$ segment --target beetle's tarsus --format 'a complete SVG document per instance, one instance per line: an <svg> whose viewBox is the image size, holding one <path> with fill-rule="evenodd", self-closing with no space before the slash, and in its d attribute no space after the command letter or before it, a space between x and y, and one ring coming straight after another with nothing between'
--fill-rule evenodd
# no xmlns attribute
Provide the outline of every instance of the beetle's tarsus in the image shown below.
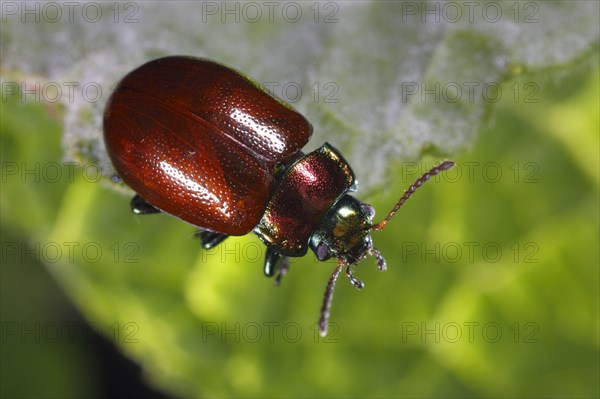
<svg viewBox="0 0 600 399"><path fill-rule="evenodd" d="M203 249L211 249L215 247L227 238L229 237L227 234L215 232L214 231L201 229L195 235L201 239Z"/></svg>
<svg viewBox="0 0 600 399"><path fill-rule="evenodd" d="M378 270L383 271L387 270L387 264L384 257L383 256L379 250L373 247L371 247L368 252L371 255L377 258L377 264Z"/></svg>
<svg viewBox="0 0 600 399"><path fill-rule="evenodd" d="M281 261L280 259L281 264L278 270L273 283L276 287L280 285L283 277L289 270L289 258L284 256L283 255Z"/></svg>
<svg viewBox="0 0 600 399"><path fill-rule="evenodd" d="M272 246L267 246L265 255L264 272L265 276L269 277L276 276L274 283L277 287L280 284L282 276L288 271L289 267L289 261L288 257L281 254Z"/></svg>
<svg viewBox="0 0 600 399"><path fill-rule="evenodd" d="M364 288L364 283L353 275L351 268L352 265L348 265L346 269L346 275L350 280L350 281L356 288L360 290L360 289Z"/></svg>
<svg viewBox="0 0 600 399"><path fill-rule="evenodd" d="M153 214L162 212L149 203L139 195L136 194L132 199L130 203L130 206L133 213L138 215Z"/></svg>

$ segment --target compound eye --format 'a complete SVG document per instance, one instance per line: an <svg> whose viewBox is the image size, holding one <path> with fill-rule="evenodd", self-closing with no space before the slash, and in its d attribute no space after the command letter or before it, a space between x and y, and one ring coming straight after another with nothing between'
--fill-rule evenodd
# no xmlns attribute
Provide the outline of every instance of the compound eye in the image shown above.
<svg viewBox="0 0 600 399"><path fill-rule="evenodd" d="M375 210L372 206L368 204L363 203L362 202L361 207L363 211L367 216L370 222L372 220L375 215Z"/></svg>
<svg viewBox="0 0 600 399"><path fill-rule="evenodd" d="M331 253L328 245L323 242L322 242L317 246L316 255L317 259L320 261L324 261L330 258L331 258Z"/></svg>

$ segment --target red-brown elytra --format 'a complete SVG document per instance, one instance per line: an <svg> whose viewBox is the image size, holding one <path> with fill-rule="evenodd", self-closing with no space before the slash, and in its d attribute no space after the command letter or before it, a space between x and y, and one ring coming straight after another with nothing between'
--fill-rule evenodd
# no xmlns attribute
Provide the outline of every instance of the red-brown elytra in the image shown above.
<svg viewBox="0 0 600 399"><path fill-rule="evenodd" d="M326 287L319 323L320 335L326 334L333 289L343 266L352 284L359 289L365 285L352 274L352 266L369 255L376 256L379 270L386 270L385 258L372 245L370 230L382 230L408 197L429 178L453 166L454 162L446 161L424 174L411 185L385 219L373 224L374 208L347 194L357 189L354 173L341 154L328 143L308 154L300 152L312 135L312 125L289 105L272 97L255 82L234 70L210 60L179 56L172 56L151 61L136 69L123 78L109 100L104 115L104 137L108 153L119 175L137 194L130 203L134 213L143 214L162 212L175 216L200 228L199 234L204 248L212 248L229 236L241 236L253 231L267 245L264 269L266 276L275 276L276 285L288 269L288 257L303 257L310 247L320 261L336 258L337 264Z"/></svg>

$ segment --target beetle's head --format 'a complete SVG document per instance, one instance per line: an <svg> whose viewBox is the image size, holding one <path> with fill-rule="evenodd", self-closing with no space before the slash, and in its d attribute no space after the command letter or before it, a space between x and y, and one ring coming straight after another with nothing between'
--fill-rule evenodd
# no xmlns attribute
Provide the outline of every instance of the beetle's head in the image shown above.
<svg viewBox="0 0 600 399"><path fill-rule="evenodd" d="M327 214L311 238L310 245L318 260L323 261L333 258L337 258L347 265L352 265L363 259L369 254L378 254L377 250L373 248L370 232L375 211L370 205L364 203L349 195L344 195L332 208ZM385 268L385 262L380 257L380 268Z"/></svg>
<svg viewBox="0 0 600 399"><path fill-rule="evenodd" d="M338 263L327 285L319 323L319 329L322 336L326 335L331 301L336 280L343 267L346 266L346 274L354 286L360 290L365 285L353 275L351 267L368 255L376 256L379 270L384 271L386 267L386 262L378 250L373 247L370 232L384 229L389 221L408 198L426 181L435 175L454 166L454 162L446 161L431 169L415 181L404 193L395 206L381 222L373 224L372 220L375 213L373 208L349 195L344 195L328 212L311 238L310 245L318 260L322 261L332 258L337 258Z"/></svg>

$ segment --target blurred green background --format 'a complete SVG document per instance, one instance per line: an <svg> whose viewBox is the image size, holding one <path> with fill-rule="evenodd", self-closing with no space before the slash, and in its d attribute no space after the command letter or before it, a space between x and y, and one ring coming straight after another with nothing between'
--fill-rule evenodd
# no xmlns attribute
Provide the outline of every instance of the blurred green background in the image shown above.
<svg viewBox="0 0 600 399"><path fill-rule="evenodd" d="M472 149L454 158L461 168L422 188L402 209L386 231L374 234L375 244L387 258L389 271L378 273L372 259L359 264L357 274L367 285L361 293L340 277L333 304L331 336L318 339L315 324L325 285L334 263L320 264L310 256L294 262L281 287L275 288L262 275L262 248L254 236L228 239L223 250L203 254L190 226L163 215L136 217L128 211L128 198L97 183L92 170L73 169L73 182L63 166L61 178L55 178L50 165L61 161L61 126L51 115L57 110L43 104L23 103L17 94L2 104L2 304L2 397L96 396L98 380L84 339L76 333L70 340L63 322L63 303L45 271L54 276L92 325L126 354L142 364L147 381L178 396L301 397L598 397L599 199L599 81L597 68L584 68L558 80L538 78L537 103L516 102L507 96L496 105L491 120ZM395 185L367 198L382 216L420 169L433 164L434 159L399 167ZM39 170L24 175L20 163L39 164ZM506 84L529 81L525 76ZM357 173L368 179L368 170Z"/></svg>
<svg viewBox="0 0 600 399"><path fill-rule="evenodd" d="M0 389L1 397L106 397L110 394L149 397L150 391L134 391L136 372L121 376L124 386L107 387L106 372L124 373L113 358L100 360L111 345L141 367L145 383L176 397L520 397L599 397L600 137L597 4L586 2L502 2L509 18L494 24L480 15L476 22L437 23L399 13L408 3L377 2L323 3L307 10L329 11L328 5L339 6L338 24L296 23L223 24L218 16L203 24L185 1L168 11L156 1L139 7L138 24L92 23L22 23L17 15L2 25L0 75L1 236L0 303L1 318ZM280 288L262 275L264 248L254 235L229 239L216 250L202 251L193 227L166 215L134 216L129 210L129 197L99 178L95 160L102 161L100 138L102 102L47 103L14 91L14 82L98 82L106 89L129 63L173 53L205 55L248 69L250 76L282 82L295 78L304 86L336 82L340 101L330 104L307 95L297 105L318 128L310 145L313 149L326 140L344 150L364 188L356 196L373 205L382 218L416 177L448 155L458 166L426 184L407 202L385 231L372 234L376 246L387 258L388 272L379 273L372 258L361 263L354 272L367 286L359 292L340 276L332 307L330 336L321 339L316 329L323 292L335 263L317 263L312 255L294 261ZM499 82L502 93L498 101L424 101L417 95L406 101L398 89L405 83L418 82ZM136 10L137 3L103 3L105 12ZM511 19L534 9L538 24ZM64 162L81 155L78 166ZM424 154L416 163L400 162ZM105 338L100 344L90 330Z"/></svg>

